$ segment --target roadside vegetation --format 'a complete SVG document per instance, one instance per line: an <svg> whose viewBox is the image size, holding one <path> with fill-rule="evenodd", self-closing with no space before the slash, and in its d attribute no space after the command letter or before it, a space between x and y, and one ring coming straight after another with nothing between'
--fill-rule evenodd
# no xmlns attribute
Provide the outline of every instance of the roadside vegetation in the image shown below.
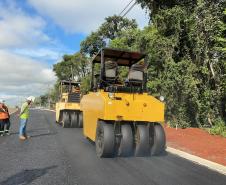
<svg viewBox="0 0 226 185"><path fill-rule="evenodd" d="M148 62L148 91L154 96L163 95L166 100L166 121L173 127L193 127L208 128L210 133L220 135L226 137L226 8L226 0L176 0L169 1L155 0L137 0L150 16L150 24L143 29L138 28L137 23L133 20L114 15L106 18L104 23L94 32L90 33L85 40L81 42L81 48L80 52L73 55L65 55L60 63L55 64L53 69L58 77L58 80L71 78L72 73L76 76L76 80L82 81L83 94L88 91L89 83L89 74L90 68L89 59L98 52L101 47L109 47L140 51L147 54ZM50 94L52 102L56 101L57 97L58 81Z"/></svg>
<svg viewBox="0 0 226 185"><path fill-rule="evenodd" d="M208 129L209 133L213 135L220 135L226 138L226 126L224 121L220 119L218 120L216 120L215 124L211 127L213 128Z"/></svg>

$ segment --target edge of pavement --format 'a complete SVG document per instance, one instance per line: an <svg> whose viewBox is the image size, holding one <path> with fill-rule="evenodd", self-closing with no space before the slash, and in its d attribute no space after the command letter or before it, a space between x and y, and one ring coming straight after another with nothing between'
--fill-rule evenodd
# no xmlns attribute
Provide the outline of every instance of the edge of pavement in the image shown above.
<svg viewBox="0 0 226 185"><path fill-rule="evenodd" d="M167 146L166 151L168 152L176 155L191 161L198 164L206 167L210 169L218 172L222 174L226 175L226 166L210 161L202 158L185 152L174 148L170 147Z"/></svg>
<svg viewBox="0 0 226 185"><path fill-rule="evenodd" d="M218 172L224 175L226 175L226 166L213 162L197 156L193 155L177 149L170 147L167 146L166 151L170 153L178 156L193 162L200 165L204 166L210 169ZM45 109L41 109L39 110L52 111L50 112L55 112L55 110Z"/></svg>

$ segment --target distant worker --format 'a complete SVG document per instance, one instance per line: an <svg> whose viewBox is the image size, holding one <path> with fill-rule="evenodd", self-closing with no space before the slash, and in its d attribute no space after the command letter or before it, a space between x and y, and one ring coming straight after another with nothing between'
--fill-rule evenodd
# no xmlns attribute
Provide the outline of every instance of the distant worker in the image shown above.
<svg viewBox="0 0 226 185"><path fill-rule="evenodd" d="M28 138L29 138L26 133L26 129L27 123L29 116L29 108L32 102L34 102L35 98L36 97L31 96L27 98L25 104L24 102L21 108L20 115L19 114L20 118L20 122L19 135L19 139L24 140Z"/></svg>
<svg viewBox="0 0 226 185"><path fill-rule="evenodd" d="M9 116L8 109L4 103L4 101L2 100L0 100L0 136L4 136L4 130L5 122L6 124L9 119Z"/></svg>
<svg viewBox="0 0 226 185"><path fill-rule="evenodd" d="M4 132L6 135L10 135L10 132L9 131L11 123L10 122L10 116L8 108L5 104L5 101L3 101L3 103L5 107L5 109L8 114L8 118L4 120L4 125L3 126Z"/></svg>

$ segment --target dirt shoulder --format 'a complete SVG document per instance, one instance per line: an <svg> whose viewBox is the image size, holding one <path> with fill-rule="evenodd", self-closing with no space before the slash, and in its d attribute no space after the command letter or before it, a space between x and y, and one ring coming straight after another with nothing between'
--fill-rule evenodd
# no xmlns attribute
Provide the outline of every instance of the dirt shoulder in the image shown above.
<svg viewBox="0 0 226 185"><path fill-rule="evenodd" d="M180 129L170 128L166 126L165 128L167 141L167 146L195 155L200 157L220 164L226 166L226 138L219 136L210 135L209 133L201 129L196 128L192 128Z"/></svg>

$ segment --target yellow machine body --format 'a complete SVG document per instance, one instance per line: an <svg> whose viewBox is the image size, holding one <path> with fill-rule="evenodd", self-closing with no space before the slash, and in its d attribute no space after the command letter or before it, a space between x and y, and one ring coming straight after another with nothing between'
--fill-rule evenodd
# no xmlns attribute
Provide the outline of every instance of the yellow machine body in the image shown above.
<svg viewBox="0 0 226 185"><path fill-rule="evenodd" d="M101 90L97 92L91 92L86 95L84 95L81 101L80 105L83 112L83 129L84 135L93 141L95 141L96 135L96 129L98 120L105 120L122 122L127 121L132 123L135 122L153 122L164 123L164 103L160 101L152 96L145 93L111 93Z"/></svg>
<svg viewBox="0 0 226 185"><path fill-rule="evenodd" d="M56 121L59 122L60 120L60 112L65 110L69 110L80 111L80 103L70 102L68 102L68 93L62 93L62 97L60 101L56 103Z"/></svg>

